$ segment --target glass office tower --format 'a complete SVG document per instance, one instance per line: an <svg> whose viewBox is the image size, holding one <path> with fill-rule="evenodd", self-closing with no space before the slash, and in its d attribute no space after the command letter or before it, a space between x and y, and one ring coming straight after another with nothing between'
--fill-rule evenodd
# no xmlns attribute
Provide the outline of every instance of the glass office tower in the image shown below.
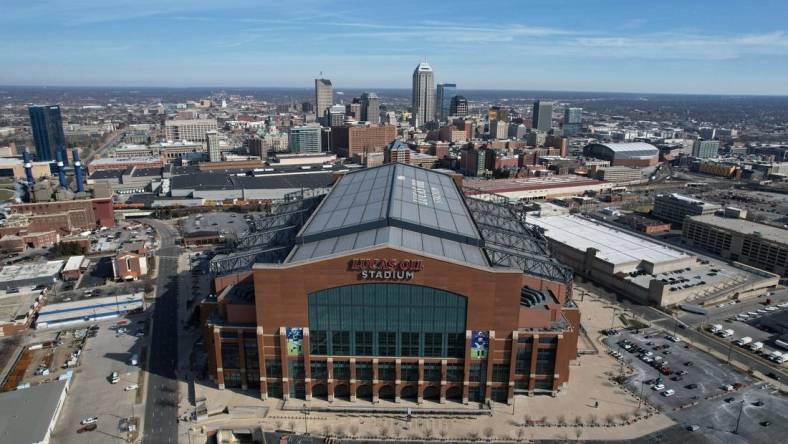
<svg viewBox="0 0 788 444"><path fill-rule="evenodd" d="M37 160L42 161L50 161L55 159L57 150L62 150L64 162L67 162L65 137L62 123L62 119L59 105L50 105L48 106L33 106L29 107L29 112L32 131L36 148Z"/></svg>

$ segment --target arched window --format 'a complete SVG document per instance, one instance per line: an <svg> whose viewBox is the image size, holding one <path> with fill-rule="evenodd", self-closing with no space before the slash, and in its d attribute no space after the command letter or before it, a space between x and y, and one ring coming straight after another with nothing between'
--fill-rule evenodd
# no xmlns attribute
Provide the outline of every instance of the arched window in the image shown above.
<svg viewBox="0 0 788 444"><path fill-rule="evenodd" d="M438 289L417 285L380 283L382 284L356 284L318 291L308 296L309 314L309 324L313 354L328 355L447 357L460 357L464 355L467 301L464 296Z"/></svg>

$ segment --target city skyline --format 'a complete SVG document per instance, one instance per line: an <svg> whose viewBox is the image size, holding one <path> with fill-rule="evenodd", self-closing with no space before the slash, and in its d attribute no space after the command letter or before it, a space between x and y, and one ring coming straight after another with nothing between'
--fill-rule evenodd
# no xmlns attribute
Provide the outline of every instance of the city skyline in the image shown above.
<svg viewBox="0 0 788 444"><path fill-rule="evenodd" d="M788 5L763 1L755 6L733 1L632 5L607 1L579 4L571 2L530 2L525 9L517 2L501 2L493 8L450 8L429 4L366 5L341 2L328 9L315 2L259 6L257 2L234 0L218 6L212 2L143 2L106 4L89 0L75 5L61 0L32 4L12 1L0 19L0 46L6 59L0 85L97 86L308 87L319 72L346 88L406 88L413 65L425 57L435 70L435 83L453 82L467 89L487 89L698 94L788 94L784 76L788 68L788 35L779 19L788 13ZM409 19L413 10L420 11L412 27L404 28L397 23Z"/></svg>

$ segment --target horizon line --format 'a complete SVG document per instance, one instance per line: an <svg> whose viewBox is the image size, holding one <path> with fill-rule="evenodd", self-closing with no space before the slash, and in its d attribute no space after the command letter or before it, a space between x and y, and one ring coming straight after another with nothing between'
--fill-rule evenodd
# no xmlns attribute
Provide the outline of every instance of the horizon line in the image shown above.
<svg viewBox="0 0 788 444"><path fill-rule="evenodd" d="M537 92L544 93L572 93L595 94L666 95L691 96L718 96L741 97L788 97L788 93L702 93L680 92L657 92L635 91L589 90L533 89L513 89L505 88L501 89L483 88L458 88L459 91ZM93 85L36 85L14 84L0 84L0 88L85 88L108 89L236 89L292 89L312 91L314 87L304 86L211 86L207 85L199 86L151 86ZM389 90L410 90L410 87L363 87L349 86L343 89L356 90L384 91ZM335 92L343 90L334 87Z"/></svg>

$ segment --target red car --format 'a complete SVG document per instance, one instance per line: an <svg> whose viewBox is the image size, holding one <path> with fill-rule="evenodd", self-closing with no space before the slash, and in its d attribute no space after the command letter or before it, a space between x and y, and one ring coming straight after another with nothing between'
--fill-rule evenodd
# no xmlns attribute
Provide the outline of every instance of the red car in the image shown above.
<svg viewBox="0 0 788 444"><path fill-rule="evenodd" d="M95 423L90 423L92 424L88 424L82 427L77 430L77 433L82 433L91 431L96 430L97 426L97 424Z"/></svg>
<svg viewBox="0 0 788 444"><path fill-rule="evenodd" d="M669 375L670 373L670 368L666 367L661 367L659 371L664 375Z"/></svg>

